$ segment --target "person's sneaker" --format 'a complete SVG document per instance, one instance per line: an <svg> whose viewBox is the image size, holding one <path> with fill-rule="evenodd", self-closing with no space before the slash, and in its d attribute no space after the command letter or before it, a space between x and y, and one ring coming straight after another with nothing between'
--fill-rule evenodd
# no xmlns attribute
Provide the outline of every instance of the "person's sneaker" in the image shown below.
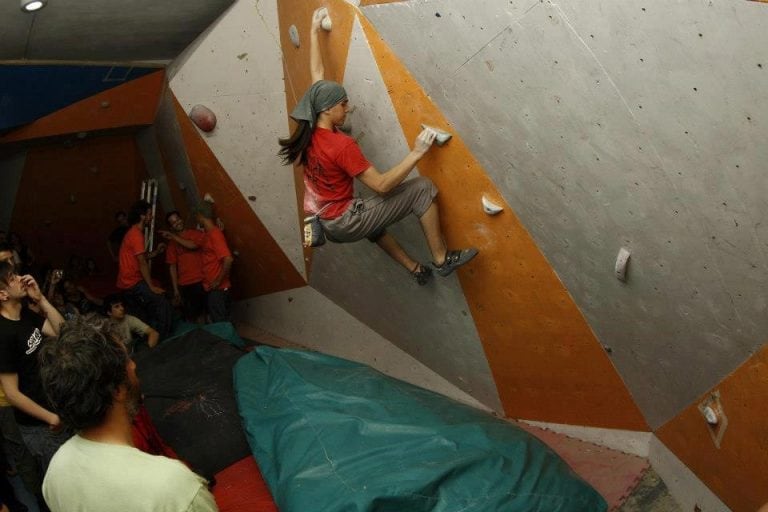
<svg viewBox="0 0 768 512"><path fill-rule="evenodd" d="M415 269L411 273L411 275L417 283L418 285L422 286L428 283L432 276L432 269L426 265L418 264Z"/></svg>
<svg viewBox="0 0 768 512"><path fill-rule="evenodd" d="M440 266L435 265L436 272L443 277L450 275L455 270L468 262L478 254L478 250L475 248L469 248L465 249L448 251L444 263Z"/></svg>

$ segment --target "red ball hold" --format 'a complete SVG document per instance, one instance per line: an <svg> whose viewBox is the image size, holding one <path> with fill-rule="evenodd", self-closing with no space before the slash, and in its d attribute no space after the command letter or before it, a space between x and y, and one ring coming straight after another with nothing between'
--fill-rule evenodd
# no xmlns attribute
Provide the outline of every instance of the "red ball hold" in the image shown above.
<svg viewBox="0 0 768 512"><path fill-rule="evenodd" d="M189 116L191 119L199 129L205 132L210 132L215 129L217 120L215 115L208 107L197 104L190 111Z"/></svg>

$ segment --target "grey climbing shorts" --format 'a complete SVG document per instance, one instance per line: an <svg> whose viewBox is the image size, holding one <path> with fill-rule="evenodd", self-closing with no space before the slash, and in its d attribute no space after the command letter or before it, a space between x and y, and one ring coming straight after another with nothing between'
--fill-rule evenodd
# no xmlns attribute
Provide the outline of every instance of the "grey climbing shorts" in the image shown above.
<svg viewBox="0 0 768 512"><path fill-rule="evenodd" d="M412 213L419 218L425 213L432 203L438 192L432 181L425 177L418 177L406 181L397 186L387 196L375 196L367 198L355 198L350 204L348 208L341 216L331 220L322 220L322 224L327 237L331 241L339 243L353 242L366 238L374 242L386 232L385 228Z"/></svg>

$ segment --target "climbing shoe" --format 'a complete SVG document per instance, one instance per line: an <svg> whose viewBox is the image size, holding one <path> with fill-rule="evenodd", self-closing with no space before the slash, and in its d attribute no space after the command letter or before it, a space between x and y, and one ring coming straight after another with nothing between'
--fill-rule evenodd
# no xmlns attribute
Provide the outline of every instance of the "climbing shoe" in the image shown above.
<svg viewBox="0 0 768 512"><path fill-rule="evenodd" d="M411 271L411 275L417 283L417 284L421 286L426 285L432 276L432 270L428 265L417 264L413 271Z"/></svg>
<svg viewBox="0 0 768 512"><path fill-rule="evenodd" d="M455 270L468 262L478 254L478 250L475 248L469 248L465 249L448 251L444 263L440 266L435 265L436 272L443 277L450 275Z"/></svg>

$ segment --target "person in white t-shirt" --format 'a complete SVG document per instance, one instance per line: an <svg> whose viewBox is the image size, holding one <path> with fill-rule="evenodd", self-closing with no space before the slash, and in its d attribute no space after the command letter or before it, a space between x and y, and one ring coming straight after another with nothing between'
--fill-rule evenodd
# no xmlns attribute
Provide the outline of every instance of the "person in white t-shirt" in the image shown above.
<svg viewBox="0 0 768 512"><path fill-rule="evenodd" d="M177 511L192 512L217 512L218 508L205 480L176 460L145 453L133 447L131 425L140 403L139 382L135 371L136 365L128 356L125 346L114 336L105 335L80 318L64 323L57 341L46 345L40 353L40 371L43 387L64 424L77 433L59 449L52 459L43 483L43 494L51 512L128 512L132 511L153 512Z"/></svg>

